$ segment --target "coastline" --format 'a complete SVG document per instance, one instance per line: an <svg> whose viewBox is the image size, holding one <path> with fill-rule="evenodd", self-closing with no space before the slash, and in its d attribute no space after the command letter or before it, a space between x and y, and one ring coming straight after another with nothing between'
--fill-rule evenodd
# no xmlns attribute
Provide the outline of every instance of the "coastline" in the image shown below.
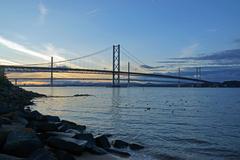
<svg viewBox="0 0 240 160"><path fill-rule="evenodd" d="M88 159L94 159L98 160L105 159L128 159L132 156L129 153L121 151L122 148L129 148L135 151L145 148L138 144L125 142L120 140L116 140L109 142L108 135L95 135L86 132L86 126L81 124L81 125L70 121L62 120L58 116L44 115L35 110L34 112L27 106L33 104L32 100L35 98L45 98L45 95L27 91L11 84L3 75L0 78L0 143L0 159L9 159L16 160L20 159L39 160L43 159L50 160L65 160L71 159L75 160Z"/></svg>

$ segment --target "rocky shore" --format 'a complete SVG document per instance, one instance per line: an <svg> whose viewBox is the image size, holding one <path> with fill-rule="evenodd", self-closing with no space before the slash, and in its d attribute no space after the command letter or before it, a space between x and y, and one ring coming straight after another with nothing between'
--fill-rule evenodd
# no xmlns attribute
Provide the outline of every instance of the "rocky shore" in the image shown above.
<svg viewBox="0 0 240 160"><path fill-rule="evenodd" d="M86 126L81 124L77 124L73 122L65 120L61 120L59 117L50 115L43 115L37 111L33 111L27 106L33 104L32 100L35 98L46 97L45 95L27 91L18 87L12 85L4 76L0 76L0 160L19 160L23 159L30 160L70 160L93 159L128 159L132 156L127 152L122 151L121 149L126 148L133 150L139 150L145 148L141 145L133 143L129 143L119 140L109 141L109 135L95 135L86 132Z"/></svg>

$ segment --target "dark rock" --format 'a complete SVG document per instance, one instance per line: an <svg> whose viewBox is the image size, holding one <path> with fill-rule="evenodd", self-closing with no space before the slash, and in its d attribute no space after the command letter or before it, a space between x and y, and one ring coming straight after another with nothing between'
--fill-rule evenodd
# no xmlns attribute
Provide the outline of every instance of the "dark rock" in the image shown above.
<svg viewBox="0 0 240 160"><path fill-rule="evenodd" d="M46 132L43 134L46 134L46 137L55 136L64 137L68 137L72 138L77 135L73 133L57 132Z"/></svg>
<svg viewBox="0 0 240 160"><path fill-rule="evenodd" d="M29 113L28 112L28 117L27 118L31 119L29 120L34 120L41 121L46 120L46 117L42 115L42 114L37 111L33 111Z"/></svg>
<svg viewBox="0 0 240 160"><path fill-rule="evenodd" d="M102 148L95 146L92 147L87 149L88 152L96 155L104 155L108 153L107 151Z"/></svg>
<svg viewBox="0 0 240 160"><path fill-rule="evenodd" d="M31 121L28 125L27 123L27 127L33 128L36 132L44 132L53 131L57 131L58 129L57 125L54 123L39 121Z"/></svg>
<svg viewBox="0 0 240 160"><path fill-rule="evenodd" d="M0 133L0 150L1 150L5 143L8 135L9 133L9 131L1 130Z"/></svg>
<svg viewBox="0 0 240 160"><path fill-rule="evenodd" d="M44 148L41 148L33 152L30 156L30 157L27 158L27 160L57 160L57 157L50 151Z"/></svg>
<svg viewBox="0 0 240 160"><path fill-rule="evenodd" d="M20 130L12 131L8 134L5 145L4 145L3 149L4 153L8 153L8 154L17 156L21 157L25 157L29 155L34 151L43 146L40 140L35 133L31 130L23 129L25 130Z"/></svg>
<svg viewBox="0 0 240 160"><path fill-rule="evenodd" d="M127 157L125 158L132 156L127 152L125 152L112 149L108 148L110 149L106 149L106 151L112 154L119 155L117 156L123 157Z"/></svg>
<svg viewBox="0 0 240 160"><path fill-rule="evenodd" d="M87 141L83 140L78 140L73 138L65 137L52 137L48 138L47 142L49 146L57 149L64 150L71 153L78 155L80 155L83 151L87 143Z"/></svg>
<svg viewBox="0 0 240 160"><path fill-rule="evenodd" d="M87 143L86 147L89 148L93 148L95 145L96 147L95 140L92 134L88 133L84 134L78 134L73 137L80 140L86 140L87 142Z"/></svg>
<svg viewBox="0 0 240 160"><path fill-rule="evenodd" d="M53 149L50 150L53 152L54 152L58 160L75 160L74 156L65 151L61 150Z"/></svg>
<svg viewBox="0 0 240 160"><path fill-rule="evenodd" d="M65 120L60 121L63 123L61 124L63 124L71 126L76 126L77 124L73 122Z"/></svg>
<svg viewBox="0 0 240 160"><path fill-rule="evenodd" d="M105 135L102 135L95 137L95 141L97 146L105 149L112 147L111 146L109 142L107 137Z"/></svg>
<svg viewBox="0 0 240 160"><path fill-rule="evenodd" d="M0 117L0 124L12 124L12 121L8 118L4 117Z"/></svg>
<svg viewBox="0 0 240 160"><path fill-rule="evenodd" d="M73 129L68 129L64 132L69 133L80 134L82 133L77 130Z"/></svg>
<svg viewBox="0 0 240 160"><path fill-rule="evenodd" d="M0 109L0 115L12 112L16 110L16 107L13 107L9 105L5 104L1 104Z"/></svg>
<svg viewBox="0 0 240 160"><path fill-rule="evenodd" d="M139 150L144 148L145 147L139 144L133 143L132 143L130 144L129 145L130 149L135 150Z"/></svg>
<svg viewBox="0 0 240 160"><path fill-rule="evenodd" d="M86 128L86 126L80 125L72 125L65 124L61 125L59 128L58 126L58 130L64 132L70 129L73 129L79 131L81 133L83 133Z"/></svg>
<svg viewBox="0 0 240 160"><path fill-rule="evenodd" d="M118 148L125 148L129 146L130 145L126 142L121 140L116 140L112 142L113 147Z"/></svg>
<svg viewBox="0 0 240 160"><path fill-rule="evenodd" d="M47 116L44 116L48 122L60 122L60 118L57 116L45 115Z"/></svg>
<svg viewBox="0 0 240 160"><path fill-rule="evenodd" d="M8 155L2 154L0 154L0 160L23 160L20 158Z"/></svg>

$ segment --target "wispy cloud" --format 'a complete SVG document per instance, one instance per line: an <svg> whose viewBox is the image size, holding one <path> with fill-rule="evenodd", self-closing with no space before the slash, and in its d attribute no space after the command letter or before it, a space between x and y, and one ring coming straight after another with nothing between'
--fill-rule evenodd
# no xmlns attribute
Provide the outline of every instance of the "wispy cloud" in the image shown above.
<svg viewBox="0 0 240 160"><path fill-rule="evenodd" d="M48 10L46 6L41 2L38 4L39 18L41 24L45 23L45 20L48 13Z"/></svg>
<svg viewBox="0 0 240 160"><path fill-rule="evenodd" d="M217 29L213 28L209 28L211 29L207 29L207 32L217 32Z"/></svg>
<svg viewBox="0 0 240 160"><path fill-rule="evenodd" d="M184 57L193 55L193 53L194 55L196 51L200 45L199 43L195 43L191 45L186 47L181 50L181 54L180 57Z"/></svg>
<svg viewBox="0 0 240 160"><path fill-rule="evenodd" d="M19 65L19 63L18 63L4 59L0 58L0 65Z"/></svg>
<svg viewBox="0 0 240 160"><path fill-rule="evenodd" d="M2 45L10 49L17 51L19 53L27 55L49 61L50 57L55 53L52 53L48 52L49 55L47 55L41 52L35 51L31 49L30 49L27 47L10 40L7 39L1 36L0 37L0 45ZM57 59L60 60L64 60L66 59L60 56L57 56Z"/></svg>
<svg viewBox="0 0 240 160"><path fill-rule="evenodd" d="M94 16L100 11L98 10L100 9L97 8L93 9L85 13L87 16Z"/></svg>

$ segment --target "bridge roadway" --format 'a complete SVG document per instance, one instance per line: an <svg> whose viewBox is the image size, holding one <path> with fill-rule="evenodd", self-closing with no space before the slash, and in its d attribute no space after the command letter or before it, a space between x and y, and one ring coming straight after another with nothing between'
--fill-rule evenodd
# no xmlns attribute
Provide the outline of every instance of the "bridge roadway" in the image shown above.
<svg viewBox="0 0 240 160"><path fill-rule="evenodd" d="M90 69L72 68L54 67L55 68L46 67L28 66L4 65L0 65L0 68L4 68L6 72L52 72L50 71L56 72L75 73L94 74L101 74L112 75L113 73L113 71L109 70L100 70ZM129 74L132 76L139 76L157 78L162 78L180 80L185 80L195 82L205 83L209 83L209 81L198 79L186 77L169 75L152 73L148 73L132 72L129 73L124 71L120 71L120 74L123 75L127 76Z"/></svg>

